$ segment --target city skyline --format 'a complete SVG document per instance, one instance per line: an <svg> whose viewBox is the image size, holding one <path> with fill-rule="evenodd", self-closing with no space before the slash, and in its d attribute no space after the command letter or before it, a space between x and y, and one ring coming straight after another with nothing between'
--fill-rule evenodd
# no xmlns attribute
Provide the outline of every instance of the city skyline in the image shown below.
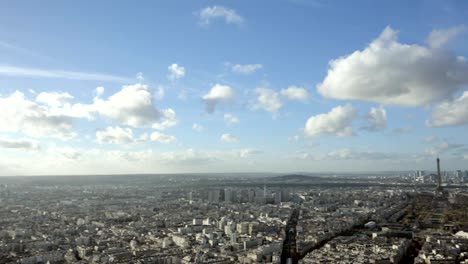
<svg viewBox="0 0 468 264"><path fill-rule="evenodd" d="M45 2L41 3L17 1L0 5L0 176L24 175L263 172L328 172L435 170L434 160L440 155L442 171L467 170L468 144L465 133L468 122L468 48L465 44L468 39L467 3L460 1L398 1L378 3L362 0L357 11L354 2L291 1L229 2L142 2L137 5L126 2Z"/></svg>

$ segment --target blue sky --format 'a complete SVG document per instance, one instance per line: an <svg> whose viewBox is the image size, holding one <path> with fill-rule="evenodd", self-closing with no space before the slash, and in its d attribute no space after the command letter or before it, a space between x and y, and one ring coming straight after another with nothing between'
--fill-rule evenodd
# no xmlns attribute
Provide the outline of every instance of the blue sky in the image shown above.
<svg viewBox="0 0 468 264"><path fill-rule="evenodd" d="M468 120L468 64L465 57L468 53L468 3L464 1L314 1L293 0L289 1L142 1L138 3L127 1L81 1L72 3L60 1L18 1L0 4L0 170L0 175L115 173L217 172L273 171L278 172L305 171L363 171L433 169L435 156L440 155L446 169L465 169L468 158L468 143L465 136Z"/></svg>

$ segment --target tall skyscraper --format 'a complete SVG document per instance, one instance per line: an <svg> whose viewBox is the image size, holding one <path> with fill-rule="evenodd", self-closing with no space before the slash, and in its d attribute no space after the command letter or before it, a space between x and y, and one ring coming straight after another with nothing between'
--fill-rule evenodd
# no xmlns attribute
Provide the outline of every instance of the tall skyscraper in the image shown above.
<svg viewBox="0 0 468 264"><path fill-rule="evenodd" d="M220 191L218 190L210 190L208 193L208 201L211 203L219 203L220 201Z"/></svg>
<svg viewBox="0 0 468 264"><path fill-rule="evenodd" d="M275 202L276 204L280 204L283 200L282 196L282 192L281 190L277 190L275 194Z"/></svg>
<svg viewBox="0 0 468 264"><path fill-rule="evenodd" d="M437 158L437 175L438 181L436 182L438 182L436 190L438 192L443 192L441 176L440 165L440 160L438 156Z"/></svg>
<svg viewBox="0 0 468 264"><path fill-rule="evenodd" d="M228 188L227 188L225 189L224 190L224 201L228 203L232 203L232 190Z"/></svg>

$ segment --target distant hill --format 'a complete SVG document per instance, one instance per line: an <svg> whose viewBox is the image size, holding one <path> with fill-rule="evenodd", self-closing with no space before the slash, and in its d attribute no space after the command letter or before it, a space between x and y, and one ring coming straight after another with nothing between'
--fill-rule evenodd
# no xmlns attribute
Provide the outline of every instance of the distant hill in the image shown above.
<svg viewBox="0 0 468 264"><path fill-rule="evenodd" d="M271 180L278 181L315 181L324 179L322 177L314 176L310 176L298 174L290 174L286 175L276 176L270 178Z"/></svg>

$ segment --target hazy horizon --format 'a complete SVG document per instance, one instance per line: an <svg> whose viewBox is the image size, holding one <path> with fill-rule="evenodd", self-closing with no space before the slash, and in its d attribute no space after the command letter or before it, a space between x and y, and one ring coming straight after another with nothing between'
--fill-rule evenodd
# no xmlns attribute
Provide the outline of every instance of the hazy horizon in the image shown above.
<svg viewBox="0 0 468 264"><path fill-rule="evenodd" d="M179 173L175 172L167 173L130 173L100 174L36 174L0 175L0 177L45 177L50 176L54 177L56 176L60 177L73 176L81 177L82 176L86 177L87 176L175 176L179 175L208 176L223 175L221 176L238 175L266 175L270 176L277 175L279 176L284 175L292 175L319 176L322 174L323 176L332 175L360 175L365 176L369 175L376 174L396 175L404 173L413 173L419 170L410 170L366 171L361 171L355 170L357 171L295 171L273 172L264 171L252 172L245 171L243 172L185 172ZM438 171L434 170L426 170L422 169L421 171L428 173L434 173ZM447 171L456 171L454 170L444 170Z"/></svg>

